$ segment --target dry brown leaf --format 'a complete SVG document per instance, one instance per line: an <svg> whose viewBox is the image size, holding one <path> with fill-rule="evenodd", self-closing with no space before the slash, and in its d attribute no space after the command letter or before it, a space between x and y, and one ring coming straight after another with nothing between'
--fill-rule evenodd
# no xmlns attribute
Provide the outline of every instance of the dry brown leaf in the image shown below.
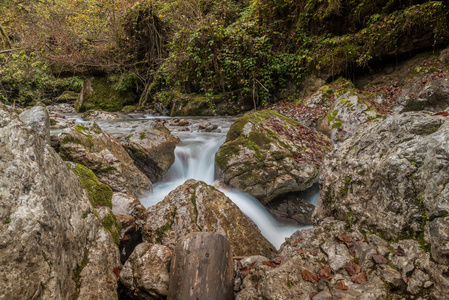
<svg viewBox="0 0 449 300"><path fill-rule="evenodd" d="M345 284L344 280L340 280L342 281L339 281L336 287L336 289L341 290L347 290L350 288Z"/></svg>
<svg viewBox="0 0 449 300"><path fill-rule="evenodd" d="M315 284L316 283L319 281L318 277L313 273L307 270L303 270L301 273L303 279L307 281L309 281Z"/></svg>
<svg viewBox="0 0 449 300"><path fill-rule="evenodd" d="M388 264L388 263L387 259L383 256L379 254L373 254L372 257L374 261L378 264Z"/></svg>
<svg viewBox="0 0 449 300"><path fill-rule="evenodd" d="M319 266L320 270L319 271L318 276L320 279L323 278L329 280L333 278L333 276L331 274L331 269L329 265L321 265Z"/></svg>
<svg viewBox="0 0 449 300"><path fill-rule="evenodd" d="M405 256L405 252L399 245L397 249L395 249L394 254L394 255L399 256Z"/></svg>
<svg viewBox="0 0 449 300"><path fill-rule="evenodd" d="M266 265L270 267L274 268L277 266L271 261L263 261L263 265Z"/></svg>
<svg viewBox="0 0 449 300"><path fill-rule="evenodd" d="M359 273L355 275L351 276L351 279L354 283L359 284L363 282L366 282L367 280L367 274L364 272L360 272L362 273Z"/></svg>

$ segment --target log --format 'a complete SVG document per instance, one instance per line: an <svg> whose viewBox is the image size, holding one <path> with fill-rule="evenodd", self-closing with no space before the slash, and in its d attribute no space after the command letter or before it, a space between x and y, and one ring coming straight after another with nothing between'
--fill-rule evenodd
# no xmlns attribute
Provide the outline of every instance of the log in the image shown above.
<svg viewBox="0 0 449 300"><path fill-rule="evenodd" d="M233 274L232 251L230 244L225 236L213 233L203 232L197 232L189 235L180 240L176 246L171 262L170 271L170 278L168 296L167 300L229 300L234 299L233 282Z"/></svg>

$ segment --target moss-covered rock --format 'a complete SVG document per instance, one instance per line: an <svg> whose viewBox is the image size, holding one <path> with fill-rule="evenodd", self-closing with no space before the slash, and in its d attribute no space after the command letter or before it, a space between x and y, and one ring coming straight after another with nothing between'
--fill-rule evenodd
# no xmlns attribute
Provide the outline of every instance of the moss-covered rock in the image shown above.
<svg viewBox="0 0 449 300"><path fill-rule="evenodd" d="M75 108L77 112L82 112L90 110L120 111L124 106L134 104L138 98L132 90L123 91L115 90L112 83L106 77L96 78L91 77L85 79L83 88L75 104Z"/></svg>
<svg viewBox="0 0 449 300"><path fill-rule="evenodd" d="M113 239L115 244L118 246L120 245L120 233L122 228L121 224L117 219L110 208L111 207L107 207L101 206L103 207L95 208L95 210L96 214L104 228L110 233Z"/></svg>
<svg viewBox="0 0 449 300"><path fill-rule="evenodd" d="M113 192L111 188L107 185L100 182L92 171L83 165L71 162L67 162L67 164L72 171L77 175L79 179L81 184L87 192L92 206L104 206L112 208L112 198Z"/></svg>
<svg viewBox="0 0 449 300"><path fill-rule="evenodd" d="M133 160L117 140L102 130L97 124L92 122L84 125L76 125L72 127L64 129L59 138L60 144L59 153L64 160L75 162L83 165L93 171L99 181L110 186L114 192L122 192L139 196L151 191L152 183L134 164Z"/></svg>
<svg viewBox="0 0 449 300"><path fill-rule="evenodd" d="M225 143L221 146L215 157L215 162L221 172L221 178L225 183L234 188L240 189L251 194L265 204L277 196L288 192L304 190L311 186L318 175L318 168L326 153L332 149L332 142L325 136L305 126L298 122L283 116L273 111L263 111L259 112L246 114L236 120L229 130Z"/></svg>
<svg viewBox="0 0 449 300"><path fill-rule="evenodd" d="M146 223L144 227L144 240L151 243L160 243L173 249L180 239L192 232L215 232L227 236L232 246L235 255L263 255L271 258L276 252L275 248L266 240L259 230L240 210L234 203L221 192L203 182L190 179L174 190L162 201L155 205L148 208Z"/></svg>

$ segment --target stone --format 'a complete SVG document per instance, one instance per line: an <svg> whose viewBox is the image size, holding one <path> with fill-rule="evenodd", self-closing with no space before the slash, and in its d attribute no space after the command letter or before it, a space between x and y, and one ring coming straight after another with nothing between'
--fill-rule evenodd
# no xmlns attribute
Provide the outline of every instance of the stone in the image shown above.
<svg viewBox="0 0 449 300"><path fill-rule="evenodd" d="M36 106L24 111L19 115L19 119L27 125L34 129L45 141L48 144L50 144L50 121L49 114L45 107L41 106Z"/></svg>
<svg viewBox="0 0 449 300"><path fill-rule="evenodd" d="M103 226L111 235L116 245L119 246L120 244L120 238L122 226L120 221L117 220L117 219L110 208L105 206L100 206L102 207L94 207L97 216Z"/></svg>
<svg viewBox="0 0 449 300"><path fill-rule="evenodd" d="M439 59L439 61L445 64L449 64L449 48L445 48L447 49L442 50L438 59Z"/></svg>
<svg viewBox="0 0 449 300"><path fill-rule="evenodd" d="M404 87L402 92L395 100L394 112L398 113L410 111L417 111L424 110L433 112L444 111L449 105L449 75L435 80L430 80L425 84L421 83L421 81L415 82L413 81L411 84Z"/></svg>
<svg viewBox="0 0 449 300"><path fill-rule="evenodd" d="M220 179L233 188L247 192L258 199L262 204L266 204L279 195L290 192L304 190L310 187L318 175L318 168L324 157L332 148L332 142L325 136L291 119L285 117L273 111L263 111L259 112L246 114L235 121L228 132L225 142L216 153L215 161L220 173Z"/></svg>
<svg viewBox="0 0 449 300"><path fill-rule="evenodd" d="M132 299L142 299L146 300L163 299L167 298L169 286L169 266L172 255L172 250L166 246L148 243L140 243L134 250L123 267L120 273L120 282L125 288L124 293Z"/></svg>
<svg viewBox="0 0 449 300"><path fill-rule="evenodd" d="M337 244L329 242L325 242L322 246L321 244L321 250L325 252L328 257L329 264L332 271L336 272L345 267L346 263L353 260L353 258L350 254L347 247L343 244Z"/></svg>
<svg viewBox="0 0 449 300"><path fill-rule="evenodd" d="M232 256L232 251L230 243L225 236L219 234L208 232L195 232L181 239L175 248L170 267L170 279L168 297L167 299L174 300L190 300L205 299L228 300L234 299Z"/></svg>
<svg viewBox="0 0 449 300"><path fill-rule="evenodd" d="M317 129L329 136L333 140L342 141L354 135L360 128L366 126L368 123L381 121L385 118L381 114L377 112L375 108L363 100L359 94L355 90L351 90L337 98L334 101L326 116L319 121L317 125Z"/></svg>
<svg viewBox="0 0 449 300"><path fill-rule="evenodd" d="M175 158L174 150L179 141L179 139L171 134L167 128L162 123L154 122L148 122L144 129L134 132L133 135L121 143L133 160L136 167L148 177L153 183L161 179L167 172L174 162Z"/></svg>
<svg viewBox="0 0 449 300"><path fill-rule="evenodd" d="M381 279L385 282L392 285L393 287L398 288L405 284L402 278L401 273L387 265L377 265L377 270Z"/></svg>
<svg viewBox="0 0 449 300"><path fill-rule="evenodd" d="M121 192L138 196L148 193L152 188L152 183L134 164L133 160L123 148L119 142L107 133L102 131L96 123L92 122L84 125L77 125L73 127L64 129L59 137L60 143L60 154L63 159L81 164L92 170L97 177L99 181L110 186L114 192Z"/></svg>
<svg viewBox="0 0 449 300"><path fill-rule="evenodd" d="M136 103L137 97L134 92L130 89L126 91L119 91L114 89L113 84L105 77L89 77L84 79L83 87L77 100L74 105L77 112L84 112L90 110L116 111L120 111L124 106Z"/></svg>
<svg viewBox="0 0 449 300"><path fill-rule="evenodd" d="M443 264L449 264L449 217L442 218L437 218L431 221L429 227L428 236L429 241L431 245L431 252L436 261Z"/></svg>
<svg viewBox="0 0 449 300"><path fill-rule="evenodd" d="M145 213L146 209L141 203L138 198L128 194L116 192L117 193L113 193L111 201L112 203L112 209L113 213L117 215L117 214L130 215L139 220L145 220Z"/></svg>
<svg viewBox="0 0 449 300"><path fill-rule="evenodd" d="M78 179L59 156L36 132L23 124L16 115L0 104L0 271L0 299L117 299L117 278L113 270L120 267L118 248L114 243L110 234L105 230L96 216L86 193L80 184Z"/></svg>
<svg viewBox="0 0 449 300"><path fill-rule="evenodd" d="M302 199L298 196L292 193L290 194L282 195L275 199L270 202L267 206L268 210L279 222L283 224L304 225L312 225L312 214L315 206Z"/></svg>
<svg viewBox="0 0 449 300"><path fill-rule="evenodd" d="M346 221L351 224L361 224L370 231L380 234L387 239L394 239L401 236L417 237L421 234L430 244L433 258L440 263L448 263L447 254L444 249L447 242L446 230L423 230L428 226L435 224L447 224L445 217L449 211L449 187L446 183L449 179L449 156L447 140L449 133L449 122L443 116L431 116L425 113L409 112L391 116L381 123L373 124L357 135L339 144L335 151L328 155L321 168L320 181L321 192L314 217L316 222L330 216ZM430 225L422 226L431 220Z"/></svg>
<svg viewBox="0 0 449 300"><path fill-rule="evenodd" d="M263 236L258 229L240 210L234 203L221 192L203 182L190 179L169 193L161 202L148 208L146 222L144 226L144 240L153 243L160 243L173 249L180 239L192 232L215 232L227 236L233 248L234 254L239 256L256 255L263 255L267 257L271 257L276 254L276 250Z"/></svg>
<svg viewBox="0 0 449 300"><path fill-rule="evenodd" d="M84 112L81 117L84 119L91 120L100 120L105 121L116 120L120 120L124 119L124 118L114 113L110 112L101 111L97 110L89 110L85 112Z"/></svg>

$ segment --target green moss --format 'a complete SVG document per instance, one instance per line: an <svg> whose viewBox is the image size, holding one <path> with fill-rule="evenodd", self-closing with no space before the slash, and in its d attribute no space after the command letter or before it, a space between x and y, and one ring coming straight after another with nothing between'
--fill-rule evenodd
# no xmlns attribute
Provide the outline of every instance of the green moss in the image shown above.
<svg viewBox="0 0 449 300"><path fill-rule="evenodd" d="M122 110L124 112L131 112L136 110L136 107L132 105L127 105L123 107Z"/></svg>
<svg viewBox="0 0 449 300"><path fill-rule="evenodd" d="M118 222L115 216L111 213L107 215L101 221L101 222L103 226L111 235L116 245L119 246L120 242L120 236L121 226L120 222Z"/></svg>
<svg viewBox="0 0 449 300"><path fill-rule="evenodd" d="M50 126L54 126L59 122L57 120L50 118Z"/></svg>
<svg viewBox="0 0 449 300"><path fill-rule="evenodd" d="M141 132L139 133L139 137L141 140L145 139L146 135L146 132Z"/></svg>
<svg viewBox="0 0 449 300"><path fill-rule="evenodd" d="M352 178L351 177L347 177L344 182L342 187L339 190L340 196L344 197L345 196L346 196L350 187L352 182Z"/></svg>
<svg viewBox="0 0 449 300"><path fill-rule="evenodd" d="M109 82L107 78L95 78L92 83L92 87L93 93L89 95L84 95L84 102L80 105L75 105L77 112L83 112L89 110L117 111L119 111L125 106L129 104L133 104L137 100L136 96L132 90L128 90L124 91L114 90L112 82Z"/></svg>
<svg viewBox="0 0 449 300"><path fill-rule="evenodd" d="M88 257L88 249L86 248L84 248L84 253L82 261L80 263L77 267L72 278L76 285L76 291L74 296L73 299L78 299L79 294L80 284L81 273L85 267L86 267L89 262Z"/></svg>
<svg viewBox="0 0 449 300"><path fill-rule="evenodd" d="M232 141L238 138L242 133L244 126L248 123L250 119L248 115L247 114L237 119L231 126L227 134L226 141L227 142Z"/></svg>
<svg viewBox="0 0 449 300"><path fill-rule="evenodd" d="M327 114L328 122L330 123L335 119L338 114L338 112L339 111L335 110L331 112L330 109Z"/></svg>
<svg viewBox="0 0 449 300"><path fill-rule="evenodd" d="M5 223L3 224L7 224L11 223L12 219L11 221L11 218L9 218L3 222Z"/></svg>
<svg viewBox="0 0 449 300"><path fill-rule="evenodd" d="M342 121L338 119L332 124L332 128L340 128L342 125Z"/></svg>
<svg viewBox="0 0 449 300"><path fill-rule="evenodd" d="M93 142L92 137L91 135L85 133L84 131L89 131L89 128L86 127L81 125L78 125L74 127L75 131L82 134L82 135L86 136L89 142L89 147L91 148L93 146Z"/></svg>
<svg viewBox="0 0 449 300"><path fill-rule="evenodd" d="M215 162L218 167L223 170L225 170L228 165L229 159L233 156L237 155L240 151L240 146L236 143L228 143L224 145L223 145L216 154L215 158Z"/></svg>
<svg viewBox="0 0 449 300"><path fill-rule="evenodd" d="M294 284L293 283L292 281L288 280L287 280L286 284L288 288L292 288Z"/></svg>
<svg viewBox="0 0 449 300"><path fill-rule="evenodd" d="M165 236L165 232L171 229L172 229L172 224L169 222L166 223L166 224L160 227L156 230L156 239L158 243L162 244L164 236Z"/></svg>
<svg viewBox="0 0 449 300"><path fill-rule="evenodd" d="M253 142L258 146L262 148L268 149L270 147L270 143L273 141L267 136L267 133L252 131L249 135L249 140Z"/></svg>
<svg viewBox="0 0 449 300"><path fill-rule="evenodd" d="M92 206L106 206L112 209L112 189L108 185L100 183L94 173L89 169L82 165L68 162L67 164L69 167L78 177L82 186L86 189Z"/></svg>

